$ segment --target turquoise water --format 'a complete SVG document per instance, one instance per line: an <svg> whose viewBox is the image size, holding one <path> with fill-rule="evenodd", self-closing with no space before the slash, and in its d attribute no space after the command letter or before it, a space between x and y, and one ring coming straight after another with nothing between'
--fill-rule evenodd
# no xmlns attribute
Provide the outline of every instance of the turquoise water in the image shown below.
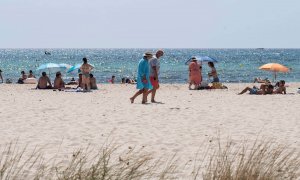
<svg viewBox="0 0 300 180"><path fill-rule="evenodd" d="M187 66L183 63L192 56L198 55L201 56L212 56L220 61L215 65L219 74L221 82L251 82L255 77L259 77L272 79L272 73L259 70L258 67L266 63L273 62L282 64L292 68L291 72L286 74L280 73L278 76L279 79L284 79L287 81L300 82L300 49L164 49L165 55L161 60L160 82L165 83L186 83L188 76ZM40 65L46 63L66 63L72 65L81 63L83 57L88 57L90 62L96 67L93 73L96 77L98 82L105 83L112 75L116 75L116 80L120 81L121 77L134 77L136 73L137 64L145 51L151 51L155 52L156 49L0 49L0 68L3 72L4 79L11 78L16 81L20 75L21 70L27 71L33 70L36 75L41 74L35 70ZM205 64L203 67L203 77L207 78L207 73L210 69ZM76 73L64 75L66 78L77 77ZM45 55L45 50L49 51L52 55ZM54 76L52 73L51 77L53 80Z"/></svg>

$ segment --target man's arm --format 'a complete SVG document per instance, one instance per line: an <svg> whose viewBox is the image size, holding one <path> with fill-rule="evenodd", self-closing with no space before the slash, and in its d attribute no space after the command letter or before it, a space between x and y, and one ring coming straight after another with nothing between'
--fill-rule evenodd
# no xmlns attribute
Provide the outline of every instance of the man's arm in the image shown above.
<svg viewBox="0 0 300 180"><path fill-rule="evenodd" d="M155 66L152 67L154 73L154 77L157 81L158 79L157 67Z"/></svg>

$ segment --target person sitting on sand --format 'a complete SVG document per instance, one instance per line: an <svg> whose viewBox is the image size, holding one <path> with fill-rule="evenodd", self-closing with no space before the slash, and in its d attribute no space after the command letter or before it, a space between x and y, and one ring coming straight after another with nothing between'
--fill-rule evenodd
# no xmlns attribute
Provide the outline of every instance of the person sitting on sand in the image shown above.
<svg viewBox="0 0 300 180"><path fill-rule="evenodd" d="M0 68L0 78L3 84L2 70Z"/></svg>
<svg viewBox="0 0 300 180"><path fill-rule="evenodd" d="M216 82L220 82L218 76L216 69L214 66L214 63L212 62L208 62L208 66L211 68L211 72L209 73L208 74L209 77L213 77L213 79L212 83Z"/></svg>
<svg viewBox="0 0 300 180"><path fill-rule="evenodd" d="M109 81L112 85L113 84L115 83L115 76L113 75Z"/></svg>
<svg viewBox="0 0 300 180"><path fill-rule="evenodd" d="M239 95L246 93L248 91L249 91L251 95L262 95L271 94L273 93L273 89L274 89L273 85L269 84L271 85L266 86L262 86L261 89L255 88L257 87L249 88L251 87L246 87L243 91L238 94Z"/></svg>
<svg viewBox="0 0 300 180"><path fill-rule="evenodd" d="M67 85L78 85L78 83L75 79L74 77L70 80L71 81L65 84Z"/></svg>
<svg viewBox="0 0 300 180"><path fill-rule="evenodd" d="M133 79L126 78L125 83L128 84L136 84L136 81Z"/></svg>
<svg viewBox="0 0 300 180"><path fill-rule="evenodd" d="M276 94L286 94L285 80L284 82L284 80L280 80L280 81L276 83L275 88L276 88L273 93Z"/></svg>
<svg viewBox="0 0 300 180"><path fill-rule="evenodd" d="M47 75L46 72L42 72L42 75L39 79L38 84L36 88L39 89L52 89L52 85L50 79Z"/></svg>
<svg viewBox="0 0 300 180"><path fill-rule="evenodd" d="M65 83L62 78L61 75L61 73L59 72L57 72L56 75L54 82L54 89L64 89L65 87Z"/></svg>
<svg viewBox="0 0 300 180"><path fill-rule="evenodd" d="M23 81L27 79L27 76L25 72L26 71L21 71L21 76L18 81L19 84L23 84L25 82Z"/></svg>
<svg viewBox="0 0 300 180"><path fill-rule="evenodd" d="M28 78L35 78L34 74L33 76L33 71L31 69L29 72Z"/></svg>
<svg viewBox="0 0 300 180"><path fill-rule="evenodd" d="M94 78L93 74L90 74L90 83L91 89L95 89L94 90L98 89L95 77Z"/></svg>
<svg viewBox="0 0 300 180"><path fill-rule="evenodd" d="M194 89L198 89L198 88L201 83L202 79L200 70L200 66L197 62L197 60L194 56L192 59L192 61L189 65L189 87L190 91L192 89L191 86L194 85Z"/></svg>

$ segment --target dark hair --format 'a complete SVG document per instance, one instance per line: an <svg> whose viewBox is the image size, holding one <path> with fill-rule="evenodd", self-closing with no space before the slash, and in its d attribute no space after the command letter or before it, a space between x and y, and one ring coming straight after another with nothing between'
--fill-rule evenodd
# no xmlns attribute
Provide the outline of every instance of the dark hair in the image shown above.
<svg viewBox="0 0 300 180"><path fill-rule="evenodd" d="M25 71L21 71L21 74L25 74Z"/></svg>
<svg viewBox="0 0 300 180"><path fill-rule="evenodd" d="M126 83L130 83L130 79L128 77L125 82Z"/></svg>
<svg viewBox="0 0 300 180"><path fill-rule="evenodd" d="M56 77L58 77L62 74L59 72L58 72L56 73Z"/></svg>
<svg viewBox="0 0 300 180"><path fill-rule="evenodd" d="M285 81L284 80L280 80L281 83L284 84L285 84Z"/></svg>
<svg viewBox="0 0 300 180"><path fill-rule="evenodd" d="M29 73L33 73L33 71L31 70L29 70Z"/></svg>
<svg viewBox="0 0 300 180"><path fill-rule="evenodd" d="M2 72L1 68L0 71L1 72Z"/></svg>
<svg viewBox="0 0 300 180"><path fill-rule="evenodd" d="M42 76L46 76L46 72L42 72Z"/></svg>
<svg viewBox="0 0 300 180"><path fill-rule="evenodd" d="M93 74L88 75L91 77L89 78L93 78Z"/></svg>
<svg viewBox="0 0 300 180"><path fill-rule="evenodd" d="M214 63L212 62L208 62L208 66L209 65L212 67L214 67Z"/></svg>
<svg viewBox="0 0 300 180"><path fill-rule="evenodd" d="M113 78L115 78L114 74L112 77Z"/></svg>
<svg viewBox="0 0 300 180"><path fill-rule="evenodd" d="M87 62L87 58L85 56L83 59L84 64L88 63Z"/></svg>
<svg viewBox="0 0 300 180"><path fill-rule="evenodd" d="M270 84L268 85L268 89L274 89L274 86Z"/></svg>
<svg viewBox="0 0 300 180"><path fill-rule="evenodd" d="M124 76L121 80L122 83L125 83L125 79Z"/></svg>

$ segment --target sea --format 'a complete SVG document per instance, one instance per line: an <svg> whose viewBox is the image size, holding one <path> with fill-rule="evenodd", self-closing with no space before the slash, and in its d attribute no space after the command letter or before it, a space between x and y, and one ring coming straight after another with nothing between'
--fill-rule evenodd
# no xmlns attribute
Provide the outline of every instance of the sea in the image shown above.
<svg viewBox="0 0 300 180"><path fill-rule="evenodd" d="M246 82L253 82L255 77L266 78L272 80L274 73L260 70L259 67L267 63L279 63L288 67L292 70L288 73L278 73L277 79L282 79L288 82L300 82L300 49L270 49L258 48L256 49L164 49L165 55L161 58L160 79L160 83L187 83L188 79L188 66L184 63L193 56L208 56L218 60L215 64L221 82L229 82L233 83ZM20 72L32 70L37 77L42 73L36 69L41 65L48 63L65 63L70 65L74 65L82 63L82 58L87 57L90 63L96 68L92 71L98 83L108 83L108 80L114 75L119 83L123 77L136 78L138 62L142 57L144 52L149 51L154 52L158 49L152 48L148 49L0 49L0 67L4 79L11 78L15 83L20 76ZM65 69L62 69L63 77L67 80L73 77L78 78L78 71L67 73ZM210 70L206 63L203 63L202 74L204 80L209 80L207 74ZM50 78L54 80L55 72L49 70Z"/></svg>

